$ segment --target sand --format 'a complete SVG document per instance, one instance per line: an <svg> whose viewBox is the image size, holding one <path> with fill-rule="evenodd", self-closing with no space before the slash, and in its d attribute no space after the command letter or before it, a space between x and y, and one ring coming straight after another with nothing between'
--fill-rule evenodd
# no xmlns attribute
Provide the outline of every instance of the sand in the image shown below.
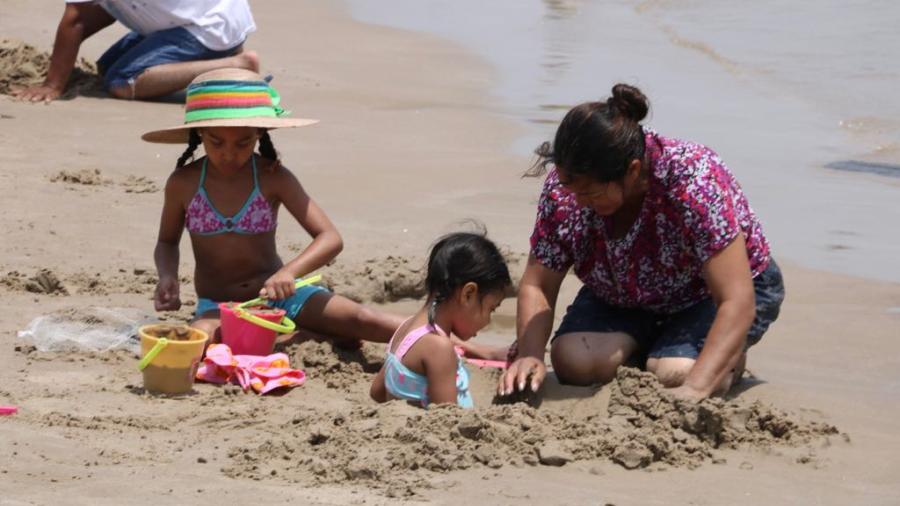
<svg viewBox="0 0 900 506"><path fill-rule="evenodd" d="M278 395L244 394L238 387L197 384L190 396L168 397L145 393L132 349L43 351L16 334L42 315L107 333L151 318L177 324L193 313L192 261L188 241L181 243L182 310L155 315L150 301L156 281L152 260L163 184L181 148L140 143L141 132L178 122L179 107L81 96L46 106L0 100L0 198L4 203L0 249L0 404L19 405L19 414L0 419L0 504L158 504L222 500L246 503L260 498L316 504L484 503L601 504L895 504L900 501L898 425L900 286L806 269L780 257L789 288L781 318L750 355L751 374L730 397L690 406L670 400L649 375L623 368L613 384L595 388L565 387L550 380L532 404L492 405L496 371L471 368L476 411L445 407L427 411L397 401L378 406L368 399L368 383L383 359L383 347L367 344L360 350L339 350L324 342L285 343L282 348L309 377L304 385ZM274 141L284 160L341 230L347 246L339 259L322 270L327 285L351 298L407 315L418 306L426 250L440 234L466 227L465 218L480 218L520 273L541 181L518 178L529 162L526 153L509 153L518 128L492 109L491 68L456 46L428 36L356 23L336 6L273 0L253 6L260 29L248 47L259 50L287 106L299 116L323 118L321 125L295 132L275 132ZM48 48L60 7L0 0L2 33ZM500 346L513 338L514 300L507 299L479 340ZM309 239L283 212L277 239L283 255L295 254ZM85 43L81 54L94 59L124 31L118 26ZM557 305L560 313L579 287L569 276ZM289 29L301 51L283 45Z"/></svg>
<svg viewBox="0 0 900 506"><path fill-rule="evenodd" d="M4 38L0 42L0 94L7 94L19 88L35 85L43 83L50 62L50 53L46 51L41 51L21 40ZM96 65L81 57L77 61L69 80L67 90L60 98L65 99L70 99L78 95L85 95L89 94L98 95L102 92L102 88Z"/></svg>
<svg viewBox="0 0 900 506"><path fill-rule="evenodd" d="M357 406L349 411L303 414L293 419L289 428L277 435L267 435L261 443L235 447L227 454L233 461L224 471L228 476L295 481L308 484L362 482L391 496L412 496L432 486L429 478L448 471L533 466L562 466L575 461L610 460L627 469L645 468L651 465L694 468L717 457L717 448L741 448L752 452L775 447L804 448L796 462L813 463L818 445L831 443L829 437L847 442L850 437L827 424L800 421L759 402L708 400L698 405L678 402L663 394L654 375L623 367L612 385L607 415L599 405L596 411L579 415L558 405L552 409L536 409L523 403L508 405L486 404L472 411L453 406L439 406L426 413L399 400L385 407ZM478 369L477 374L486 374L475 397L488 395L497 376ZM353 386L341 383L341 389Z"/></svg>

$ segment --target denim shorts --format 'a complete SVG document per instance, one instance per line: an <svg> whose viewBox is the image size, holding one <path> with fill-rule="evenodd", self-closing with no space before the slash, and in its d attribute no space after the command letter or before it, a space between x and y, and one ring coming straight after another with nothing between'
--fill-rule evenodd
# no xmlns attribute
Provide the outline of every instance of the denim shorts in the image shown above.
<svg viewBox="0 0 900 506"><path fill-rule="evenodd" d="M638 353L649 358L680 357L696 359L699 355L716 315L717 309L712 299L707 298L679 312L672 314L662 314L640 309L612 306L597 298L587 286L581 289L568 309L553 339L565 334L586 332L599 333L621 332L630 335L638 344ZM774 260L770 259L768 267L753 280L756 300L756 315L747 335L746 348L758 343L772 322L777 319L785 294L782 274Z"/></svg>
<svg viewBox="0 0 900 506"><path fill-rule="evenodd" d="M280 300L272 300L268 301L269 306L286 310L286 316L292 320L296 318L309 298L320 292L327 293L329 291L320 286L312 285L308 285L297 289L294 295ZM195 318L200 318L206 313L219 310L218 302L212 300L207 298L198 298L195 314Z"/></svg>
<svg viewBox="0 0 900 506"><path fill-rule="evenodd" d="M215 59L231 56L239 46L223 51L209 50L186 29L182 27L177 27L160 31L144 36L132 31L111 46L98 60L97 64L103 76L104 84L107 90L133 84L134 80L146 69L162 64Z"/></svg>

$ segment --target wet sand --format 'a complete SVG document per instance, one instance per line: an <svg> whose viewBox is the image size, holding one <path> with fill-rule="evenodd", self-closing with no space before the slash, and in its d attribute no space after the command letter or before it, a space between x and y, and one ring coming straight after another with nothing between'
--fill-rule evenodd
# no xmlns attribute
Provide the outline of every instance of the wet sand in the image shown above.
<svg viewBox="0 0 900 506"><path fill-rule="evenodd" d="M153 251L163 183L181 148L140 143L141 132L180 121L177 105L133 103L83 97L39 107L0 100L0 145L3 242L0 246L0 290L7 308L0 315L0 404L18 404L19 414L0 419L1 504L85 504L195 502L224 497L243 503L260 497L320 504L457 503L772 504L896 504L900 498L898 453L900 285L811 270L783 260L789 293L781 318L750 356L751 377L728 402L712 401L691 418L672 408L645 377L625 370L619 382L596 390L548 385L538 407L489 405L494 372L475 370L476 413L446 408L427 413L400 402L377 407L367 399L368 382L382 358L379 346L349 353L321 343L288 344L286 351L309 376L304 385L281 396L246 395L231 387L198 384L193 395L171 398L146 395L132 353L40 352L15 337L35 316L53 314L97 327L107 321L85 309L95 306L130 308L152 319ZM465 218L478 217L513 259L525 255L540 181L518 178L529 159L508 149L523 130L494 109L489 89L496 70L460 47L426 35L361 24L341 10L312 2L273 1L253 6L260 30L247 46L263 54L263 66L295 115L322 118L318 127L273 135L284 159L343 232L347 250L323 274L338 292L403 313L415 307L416 281L429 243ZM2 33L47 47L59 14L58 4L15 10L21 2L0 0ZM513 338L514 301L509 298L479 340L504 345ZM293 254L308 241L300 228L283 217L278 238L282 255ZM87 43L83 54L95 57L118 35L113 31ZM181 276L190 276L192 259L187 241L183 242ZM578 285L570 276L560 297L560 309L573 297ZM171 322L188 317L194 307L162 316ZM183 301L193 301L192 285L183 278ZM291 31L293 48L280 35Z"/></svg>
<svg viewBox="0 0 900 506"><path fill-rule="evenodd" d="M621 81L637 84L651 100L651 112L645 124L669 136L702 142L717 151L742 184L777 253L805 267L900 282L895 259L900 253L900 235L885 233L882 223L900 223L900 184L894 176L900 169L900 102L891 99L899 76L895 63L900 57L900 44L893 26L900 9L889 1L865 0L857 3L795 0L788 5L772 0L744 5L705 0L686 2L635 0L604 2L593 0L498 0L485 5L475 0L395 1L388 7L362 0L349 0L351 12L361 20L439 34L486 58L497 70L487 111L506 116L525 130L513 143L513 152L521 156L552 136L563 115L575 103L607 97L613 83Z"/></svg>

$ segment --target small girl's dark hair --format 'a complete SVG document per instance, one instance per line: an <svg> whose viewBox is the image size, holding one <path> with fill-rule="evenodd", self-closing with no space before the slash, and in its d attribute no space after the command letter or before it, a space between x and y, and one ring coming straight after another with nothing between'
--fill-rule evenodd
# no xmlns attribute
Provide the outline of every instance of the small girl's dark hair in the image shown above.
<svg viewBox="0 0 900 506"><path fill-rule="evenodd" d="M512 284L510 274L504 258L495 244L483 234L468 232L459 232L443 236L434 244L429 255L425 285L430 297L437 303L449 298L455 290L472 281L478 286L480 294L496 291L503 291Z"/></svg>
<svg viewBox="0 0 900 506"><path fill-rule="evenodd" d="M188 146L176 162L176 169L184 166L188 161L193 160L193 156L196 149L202 142L198 130L192 127L189 131ZM259 152L261 156L275 162L272 167L277 167L280 162L278 155L270 136L268 130L263 130L260 136L259 143Z"/></svg>
<svg viewBox="0 0 900 506"><path fill-rule="evenodd" d="M546 172L547 165L552 164L569 175L577 176L584 175L601 182L617 181L623 177L630 162L635 159L642 159L645 151L644 133L640 123L648 114L649 102L646 96L636 87L620 83L613 86L611 97L602 102L589 102L578 105L567 113L557 130L553 144L546 141L535 150L538 160L524 175L529 176L540 176Z"/></svg>

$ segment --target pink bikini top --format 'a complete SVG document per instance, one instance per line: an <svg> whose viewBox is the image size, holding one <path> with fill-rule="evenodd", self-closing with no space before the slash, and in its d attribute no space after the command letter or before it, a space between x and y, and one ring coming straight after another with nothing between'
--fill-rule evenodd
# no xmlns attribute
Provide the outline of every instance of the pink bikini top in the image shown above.
<svg viewBox="0 0 900 506"><path fill-rule="evenodd" d="M276 215L272 207L260 191L257 175L255 155L251 157L254 183L254 187L241 209L233 217L226 217L216 210L204 188L208 157L203 160L198 190L188 205L185 214L185 226L190 233L201 235L213 235L231 232L241 234L259 234L274 231L277 225Z"/></svg>

